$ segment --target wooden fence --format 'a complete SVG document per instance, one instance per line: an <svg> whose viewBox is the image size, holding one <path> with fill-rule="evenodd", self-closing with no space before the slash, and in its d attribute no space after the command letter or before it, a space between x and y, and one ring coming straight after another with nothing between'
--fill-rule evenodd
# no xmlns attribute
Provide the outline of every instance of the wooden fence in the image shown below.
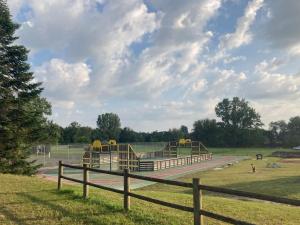
<svg viewBox="0 0 300 225"><path fill-rule="evenodd" d="M204 185L200 183L200 179L196 178L193 178L192 183L162 179L138 175L129 173L128 169L124 169L124 172L110 171L86 167L88 165L79 166L64 164L59 160L58 177L58 190L62 189L62 179L63 179L83 184L83 197L87 198L89 194L89 186L91 186L124 195L124 200L123 204L125 210L130 210L130 197L176 209L194 213L194 225L203 225L203 216L204 216L232 224L245 225L254 225L254 224L229 217L212 212L203 209L202 204L202 190L236 196L249 198L290 205L295 206L300 206L300 200L277 197L260 194L234 190L223 188ZM160 183L189 188L193 188L193 207L190 207L172 203L148 197L130 192L130 178ZM124 189L120 190L102 185L89 182L89 171L99 173L101 173L118 176L122 176L124 180ZM63 168L65 167L82 170L83 170L83 180L81 180L69 177L63 175Z"/></svg>

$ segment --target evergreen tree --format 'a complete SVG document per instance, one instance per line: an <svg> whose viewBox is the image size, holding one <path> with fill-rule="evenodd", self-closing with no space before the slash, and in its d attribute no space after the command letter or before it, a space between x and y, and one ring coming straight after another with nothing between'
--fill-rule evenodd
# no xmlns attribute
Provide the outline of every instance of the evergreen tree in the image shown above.
<svg viewBox="0 0 300 225"><path fill-rule="evenodd" d="M45 115L50 115L51 111L50 105L45 99L40 97L42 91L41 84L34 81L34 77L27 62L27 57L28 51L24 46L14 44L15 40L19 39L15 36L15 32L20 26L12 21L6 1L0 0L0 172L5 173L25 174L30 175L35 173L38 166L33 165L34 161L29 161L30 150L32 146L44 141L45 137L44 133L48 124Z"/></svg>

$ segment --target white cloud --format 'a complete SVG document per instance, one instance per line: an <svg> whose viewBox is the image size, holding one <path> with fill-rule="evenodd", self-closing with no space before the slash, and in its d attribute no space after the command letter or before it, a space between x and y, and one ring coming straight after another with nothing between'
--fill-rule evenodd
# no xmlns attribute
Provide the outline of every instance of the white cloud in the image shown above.
<svg viewBox="0 0 300 225"><path fill-rule="evenodd" d="M9 3L15 18L25 4L29 10L18 34L21 40L32 52L34 68L37 80L42 81L45 88L44 94L53 104L55 120L65 125L75 119L83 124L87 121L94 126L97 114L112 111L120 115L124 126L128 125L138 130L161 130L186 124L191 126L193 121L203 118L215 117L214 106L225 97L240 96L250 100L260 112L268 114L268 110L272 110L272 118L292 115L281 109L274 113L279 102L288 101L287 106L294 114L295 110L291 103L299 103L299 73L289 73L280 71L281 67L287 64L287 60L263 59L261 63L253 63L255 56L232 51L248 44L255 46L257 35L253 34L251 27L255 22L257 13L264 4L262 0L251 0L234 27L227 29L235 31L223 35L224 31L219 32L218 27L214 28L209 22L216 22L220 11L222 0L192 0L188 1L176 0L151 0L147 1L137 0L120 1L98 0L53 0L49 1L31 0L10 0ZM289 32L286 27L280 25L278 17L282 14L283 24L288 24L291 20L295 26L296 19L284 18L285 12L281 3L266 0L268 16L266 25L279 24L280 29L266 29L267 36L282 32L271 40L271 43L295 54L299 51L299 38L293 38L290 43L285 34ZM288 9L296 1L286 3ZM47 56L43 55L43 51L50 52ZM293 33L297 37L299 28ZM223 63L218 63L221 58Z"/></svg>
<svg viewBox="0 0 300 225"><path fill-rule="evenodd" d="M74 101L55 100L52 104L53 107L55 108L59 108L67 110L72 110L75 105Z"/></svg>
<svg viewBox="0 0 300 225"><path fill-rule="evenodd" d="M28 0L28 4L33 12L32 17L28 21L24 22L19 32L22 42L29 47L35 52L39 50L48 49L52 52L60 54L63 52L68 61L73 63L91 61L93 69L90 75L91 81L87 91L102 97L112 95L118 87L131 83L135 78L132 73L129 77L123 74L134 61L130 47L134 43L141 42L144 34L150 34L159 27L159 16L154 13L148 12L147 8L143 2L139 0L134 0L119 2L113 1L101 2L94 0L87 1L79 0L67 0L63 1L57 0L48 1ZM98 7L104 7L100 11ZM99 91L99 85L101 85L101 89Z"/></svg>
<svg viewBox="0 0 300 225"><path fill-rule="evenodd" d="M292 55L300 55L300 31L299 27L300 15L299 13L300 9L300 4L299 0L290 0L286 1L278 0L269 0L266 2L266 6L270 12L270 15L267 22L264 25L260 31L264 36L271 48L276 48L286 50Z"/></svg>
<svg viewBox="0 0 300 225"><path fill-rule="evenodd" d="M252 39L252 34L250 30L251 26L254 22L258 11L263 5L264 0L253 0L248 2L248 4L244 11L244 15L238 19L235 29L234 33L227 33L221 36L218 46L218 50L215 55L211 57L209 61L212 63L217 63L220 59L226 64L239 60L245 59L245 56L232 56L229 51L251 43Z"/></svg>
<svg viewBox="0 0 300 225"><path fill-rule="evenodd" d="M53 59L38 67L35 69L36 79L39 81L43 82L43 86L45 87L45 94L52 99L57 100L60 102L64 102L64 100L70 100L79 98L84 96L84 91L89 83L91 70L86 63L78 63L70 64L60 59ZM69 103L67 108L74 105L74 103L70 104Z"/></svg>
<svg viewBox="0 0 300 225"><path fill-rule="evenodd" d="M213 35L211 31L206 31L205 27L208 21L214 17L221 4L221 0L206 0L204 1L191 1L187 2L177 1L152 1L153 6L159 11L162 12L163 16L160 29L158 29L153 37L153 46L145 50L138 61L137 72L139 80L137 84L141 86L143 90L150 95L160 94L173 88L184 88L189 87L201 77L201 71L205 64L201 60L201 55L204 49L205 45L209 42Z"/></svg>
<svg viewBox="0 0 300 225"><path fill-rule="evenodd" d="M224 58L224 62L225 64L229 64L237 61L245 61L246 59L246 57L244 56L229 56Z"/></svg>
<svg viewBox="0 0 300 225"><path fill-rule="evenodd" d="M202 91L207 84L207 81L204 79L200 80L199 80L192 85L192 87L193 91L197 92Z"/></svg>
<svg viewBox="0 0 300 225"><path fill-rule="evenodd" d="M281 60L276 59L278 58L274 58L269 61L264 61L255 66L254 76L253 76L245 89L248 91L248 96L249 96L255 99L269 99L272 101L281 99L281 100L285 99L288 101L294 99L298 99L300 96L300 78L299 74L284 74L277 71L281 65L285 63Z"/></svg>
<svg viewBox="0 0 300 225"><path fill-rule="evenodd" d="M262 116L262 121L264 122L265 128L268 128L269 123L273 121L284 120L290 120L288 119L295 116L299 116L299 109L300 101L298 100L292 101L288 101L285 99L279 99L271 101L270 100L270 99L266 100L262 99L263 100L256 101L252 101L251 103Z"/></svg>
<svg viewBox="0 0 300 225"><path fill-rule="evenodd" d="M8 0L7 3L10 9L11 14L16 16L22 6L23 3L25 3L21 0Z"/></svg>
<svg viewBox="0 0 300 225"><path fill-rule="evenodd" d="M245 10L243 17L239 18L236 28L234 33L229 33L222 37L220 44L220 48L222 49L226 49L231 50L229 49L237 48L243 45L248 44L250 43L252 39L252 35L250 31L249 30L251 25L254 21L258 10L262 7L263 3L264 0L252 0L252 1L248 3L248 5Z"/></svg>

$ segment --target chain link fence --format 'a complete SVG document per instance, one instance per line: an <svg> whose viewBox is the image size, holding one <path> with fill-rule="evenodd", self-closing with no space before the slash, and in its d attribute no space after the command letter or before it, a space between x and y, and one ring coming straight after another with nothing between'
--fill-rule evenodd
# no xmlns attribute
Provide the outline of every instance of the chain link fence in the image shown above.
<svg viewBox="0 0 300 225"><path fill-rule="evenodd" d="M72 145L53 145L49 146L45 145L41 145L37 146L32 149L32 153L30 159L32 160L36 160L36 164L40 164L44 167L51 167L56 166L58 165L58 161L61 160L67 163L74 164L81 164L84 151L84 149L88 147L88 144L76 144Z"/></svg>
<svg viewBox="0 0 300 225"><path fill-rule="evenodd" d="M36 164L40 164L44 167L53 167L58 165L58 161L60 160L66 163L71 164L82 164L82 157L86 148L88 148L89 144L69 144L67 145L40 145L32 148L32 153L30 159L32 160L36 160ZM132 145L133 149L136 153L154 152L163 150L167 143L168 142L135 142L133 143L126 143ZM183 149L177 148L181 155L186 155L190 154L190 150Z"/></svg>

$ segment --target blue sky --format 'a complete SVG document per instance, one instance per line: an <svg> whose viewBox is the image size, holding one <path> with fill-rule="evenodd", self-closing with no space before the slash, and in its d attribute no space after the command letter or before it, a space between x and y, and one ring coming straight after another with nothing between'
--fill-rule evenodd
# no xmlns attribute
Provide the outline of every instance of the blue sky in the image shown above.
<svg viewBox="0 0 300 225"><path fill-rule="evenodd" d="M187 1L175 0L130 0L124 1L102 0L7 0L14 20L22 25L17 34L20 38L18 42L25 45L30 51L29 59L37 81L43 82L44 91L43 95L52 103L53 112L52 119L63 127L76 120L81 124L95 127L97 115L107 112L114 112L120 116L122 125L141 131L163 130L178 127L183 124L191 128L195 120L207 118L215 118L214 106L224 98L239 96L247 99L261 115L266 127L270 121L285 119L299 114L300 92L300 31L299 27L300 17L300 0L191 0Z"/></svg>

